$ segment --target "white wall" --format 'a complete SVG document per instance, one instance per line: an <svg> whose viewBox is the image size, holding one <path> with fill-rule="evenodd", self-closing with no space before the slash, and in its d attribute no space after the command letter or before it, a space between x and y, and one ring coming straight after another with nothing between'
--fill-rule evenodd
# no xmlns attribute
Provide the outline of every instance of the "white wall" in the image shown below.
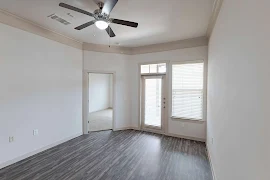
<svg viewBox="0 0 270 180"><path fill-rule="evenodd" d="M207 52L208 54L207 46L201 46L203 47L190 48L171 51L145 54L131 56L119 54L84 51L84 70L90 72L116 72L116 85L115 116L115 129L127 127L133 127L138 128L139 120L139 81L139 63L158 62L170 62L174 61L179 62L189 60L205 60L206 65L207 67ZM170 109L168 109L167 116L169 119L168 124L168 133L178 135L196 138L202 140L206 140L206 122L178 121L173 120L169 118L169 114ZM168 94L169 102L171 98L170 94ZM206 118L206 112L204 115L204 121ZM169 81L167 85L170 87ZM169 80L170 75L168 75ZM184 122L184 127L182 126Z"/></svg>
<svg viewBox="0 0 270 180"><path fill-rule="evenodd" d="M190 60L205 60L205 67L207 67L207 57L208 51L207 46L200 46L202 47L189 48L170 51L153 53L144 54L131 56L129 63L129 71L131 98L132 98L131 102L131 106L132 112L131 110L132 127L138 127L140 117L139 110L139 95L140 97L139 88L139 63L163 62L167 62L169 63L174 62L178 62ZM169 104L167 111L168 125L168 133L178 135L196 138L203 140L207 139L206 138L206 122L182 121L177 120L173 120L170 118L171 110L171 93L170 91L166 94L168 99L167 104ZM169 72L167 75L167 84L166 86L170 89L171 85L169 79L171 78L171 74ZM206 113L204 113L204 120L206 120Z"/></svg>
<svg viewBox="0 0 270 180"><path fill-rule="evenodd" d="M112 108L113 108L113 83L114 79L113 81L113 76L111 73L110 78L110 82L109 80L110 84L110 86L109 84L110 88L109 86L110 90L109 93L110 91L109 99L110 97L109 102L109 107Z"/></svg>
<svg viewBox="0 0 270 180"><path fill-rule="evenodd" d="M111 106L112 102L111 95L112 97L112 90L113 90L111 86L112 82L112 76L113 75L109 74L89 73L89 113L106 109L113 106Z"/></svg>
<svg viewBox="0 0 270 180"><path fill-rule="evenodd" d="M65 139L76 136L82 133L82 51L44 38L0 23L0 121L0 168L8 164L13 160L37 150L51 145ZM33 129L39 129L39 136L33 136ZM9 144L9 136L14 136L15 141Z"/></svg>
<svg viewBox="0 0 270 180"><path fill-rule="evenodd" d="M224 0L223 5L209 43L209 64L208 93L208 123L207 136L208 146L210 153L217 180L270 180L270 144L269 140L270 136L269 130L270 124L269 112L270 104L270 62L269 58L270 42L270 25L269 21L270 13L270 0ZM210 142L213 137L213 144Z"/></svg>
<svg viewBox="0 0 270 180"><path fill-rule="evenodd" d="M88 51L84 51L84 70L90 72L115 72L114 82L115 88L114 94L115 92L114 107L114 128L119 129L131 126L130 113L130 100L129 81L128 76L129 72L128 65L128 57L130 56L120 54L106 53ZM86 85L87 81L84 81L84 90ZM83 105L87 106L87 102L85 100ZM83 115L86 117L86 114Z"/></svg>

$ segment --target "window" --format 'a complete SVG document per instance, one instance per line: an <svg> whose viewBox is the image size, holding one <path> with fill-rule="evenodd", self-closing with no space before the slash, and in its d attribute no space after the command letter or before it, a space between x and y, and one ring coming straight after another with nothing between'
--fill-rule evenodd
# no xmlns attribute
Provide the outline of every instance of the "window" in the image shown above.
<svg viewBox="0 0 270 180"><path fill-rule="evenodd" d="M177 118L195 120L202 120L203 104L203 70L204 64L202 62L198 63L174 64L172 66L172 117Z"/></svg>
<svg viewBox="0 0 270 180"><path fill-rule="evenodd" d="M154 74L161 73L166 73L166 63L162 63L158 64L155 64L141 65L141 74L152 74L150 73Z"/></svg>

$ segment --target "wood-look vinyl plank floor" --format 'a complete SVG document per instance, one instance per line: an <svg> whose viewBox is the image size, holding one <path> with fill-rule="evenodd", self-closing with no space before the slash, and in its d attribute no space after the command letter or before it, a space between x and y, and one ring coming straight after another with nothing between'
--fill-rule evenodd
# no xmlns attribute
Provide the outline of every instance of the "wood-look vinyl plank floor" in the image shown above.
<svg viewBox="0 0 270 180"><path fill-rule="evenodd" d="M92 132L88 135L81 136L37 154L19 162L0 170L0 180L212 180L210 165L207 157L205 143L160 135L152 133L130 130L124 131L110 131Z"/></svg>

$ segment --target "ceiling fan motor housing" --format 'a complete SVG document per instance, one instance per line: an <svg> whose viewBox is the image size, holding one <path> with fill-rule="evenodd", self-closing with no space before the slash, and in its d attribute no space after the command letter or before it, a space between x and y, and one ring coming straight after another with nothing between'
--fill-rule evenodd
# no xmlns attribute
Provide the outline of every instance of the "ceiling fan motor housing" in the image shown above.
<svg viewBox="0 0 270 180"><path fill-rule="evenodd" d="M94 12L94 17L98 22L100 20L110 23L109 15L108 15L104 13L102 13L102 9L96 9Z"/></svg>

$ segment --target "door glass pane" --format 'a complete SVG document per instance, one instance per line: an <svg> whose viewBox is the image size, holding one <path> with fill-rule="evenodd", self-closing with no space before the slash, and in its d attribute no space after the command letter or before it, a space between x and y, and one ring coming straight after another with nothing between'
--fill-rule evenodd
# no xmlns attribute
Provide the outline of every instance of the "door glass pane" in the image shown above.
<svg viewBox="0 0 270 180"><path fill-rule="evenodd" d="M149 65L141 65L141 73L149 73Z"/></svg>
<svg viewBox="0 0 270 180"><path fill-rule="evenodd" d="M157 73L157 64L151 64L150 67L150 73Z"/></svg>
<svg viewBox="0 0 270 180"><path fill-rule="evenodd" d="M158 64L158 73L165 73L166 71L166 64L164 63L160 64Z"/></svg>
<svg viewBox="0 0 270 180"><path fill-rule="evenodd" d="M158 79L145 79L145 119L144 117L145 122L144 122L146 126L154 126L161 127L161 111L162 87L162 79L160 78L156 78Z"/></svg>

